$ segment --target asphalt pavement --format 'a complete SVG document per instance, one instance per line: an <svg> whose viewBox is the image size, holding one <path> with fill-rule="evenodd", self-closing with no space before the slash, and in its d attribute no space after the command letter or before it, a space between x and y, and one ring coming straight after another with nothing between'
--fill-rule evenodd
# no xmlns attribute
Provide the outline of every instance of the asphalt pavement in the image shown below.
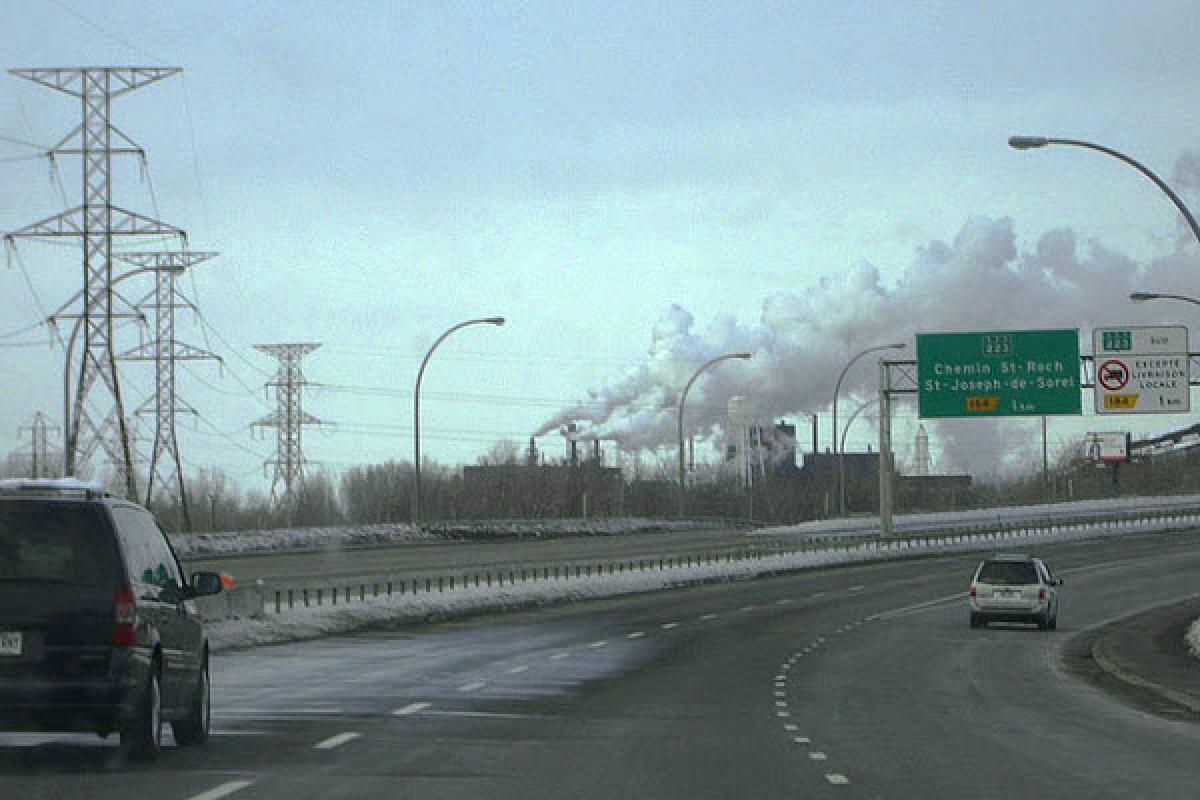
<svg viewBox="0 0 1200 800"><path fill-rule="evenodd" d="M1193 593L1200 566L1200 532L1068 544L1036 549L1065 580L1058 632L1012 625L969 630L963 594L977 556L954 556L838 568L407 629L227 653L214 658L214 737L201 749L168 748L155 764L121 764L114 742L91 737L0 734L0 796L27 798L499 798L761 798L788 797L939 798L1194 798L1198 774L1200 726L1129 705L1074 675L1064 666L1063 649L1080 631Z"/></svg>

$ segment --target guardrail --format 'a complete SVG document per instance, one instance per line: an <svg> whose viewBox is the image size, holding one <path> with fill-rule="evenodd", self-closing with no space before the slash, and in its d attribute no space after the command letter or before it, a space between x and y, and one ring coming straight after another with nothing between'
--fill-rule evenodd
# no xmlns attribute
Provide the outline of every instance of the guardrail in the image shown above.
<svg viewBox="0 0 1200 800"><path fill-rule="evenodd" d="M294 586L267 585L261 581L218 595L201 609L208 618L255 617L301 609L361 604L379 598L510 587L551 582L559 583L632 573L678 573L700 567L718 573L721 565L742 565L771 561L754 574L792 571L806 567L791 557L820 556L821 564L914 557L990 548L994 545L1031 543L1200 527L1200 510L1148 512L1117 512L1103 519L1087 517L1041 525L1018 525L977 523L931 534L898 536L846 543L847 535L811 536L793 544L777 538L769 543L672 556L615 560L588 560L465 571L446 569L414 574L391 573L348 581L305 582ZM725 579L733 577L742 570L731 568ZM722 579L719 574L707 580Z"/></svg>

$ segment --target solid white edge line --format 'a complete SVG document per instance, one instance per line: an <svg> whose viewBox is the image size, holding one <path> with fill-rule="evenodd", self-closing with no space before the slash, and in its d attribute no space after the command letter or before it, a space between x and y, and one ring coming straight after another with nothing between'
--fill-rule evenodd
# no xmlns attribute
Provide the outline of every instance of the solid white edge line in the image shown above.
<svg viewBox="0 0 1200 800"><path fill-rule="evenodd" d="M314 745L314 749L321 750L331 750L360 737L361 734L354 732L343 732Z"/></svg>
<svg viewBox="0 0 1200 800"><path fill-rule="evenodd" d="M414 714L429 708L432 704L428 702L415 702L392 712L395 716L405 716Z"/></svg>
<svg viewBox="0 0 1200 800"><path fill-rule="evenodd" d="M201 793L188 798L188 800L218 800L243 789L253 784L253 780L239 780L227 782Z"/></svg>

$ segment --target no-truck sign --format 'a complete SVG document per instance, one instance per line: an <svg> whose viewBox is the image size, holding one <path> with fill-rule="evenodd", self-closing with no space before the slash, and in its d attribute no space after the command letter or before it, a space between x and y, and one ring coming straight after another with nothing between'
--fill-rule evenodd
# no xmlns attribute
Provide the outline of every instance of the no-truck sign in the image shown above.
<svg viewBox="0 0 1200 800"><path fill-rule="evenodd" d="M1097 380L1106 390L1114 392L1121 390L1129 383L1129 370L1125 363L1115 359L1111 359L1102 363L1097 370Z"/></svg>
<svg viewBox="0 0 1200 800"><path fill-rule="evenodd" d="M1095 409L1097 414L1148 413L1179 413L1189 411L1190 362L1188 354L1187 329L1183 326L1147 326L1095 329L1093 336L1095 372Z"/></svg>

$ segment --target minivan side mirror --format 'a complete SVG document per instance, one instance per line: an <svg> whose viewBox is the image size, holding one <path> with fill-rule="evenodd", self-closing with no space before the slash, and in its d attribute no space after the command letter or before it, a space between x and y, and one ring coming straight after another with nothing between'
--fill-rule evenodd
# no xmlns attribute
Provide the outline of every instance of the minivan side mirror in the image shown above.
<svg viewBox="0 0 1200 800"><path fill-rule="evenodd" d="M223 585L220 575L216 572L198 571L191 574L191 587L193 595L198 597L215 595L222 591Z"/></svg>
<svg viewBox="0 0 1200 800"><path fill-rule="evenodd" d="M1062 578L1058 578L1053 581L1055 586L1062 586L1064 582Z"/></svg>

